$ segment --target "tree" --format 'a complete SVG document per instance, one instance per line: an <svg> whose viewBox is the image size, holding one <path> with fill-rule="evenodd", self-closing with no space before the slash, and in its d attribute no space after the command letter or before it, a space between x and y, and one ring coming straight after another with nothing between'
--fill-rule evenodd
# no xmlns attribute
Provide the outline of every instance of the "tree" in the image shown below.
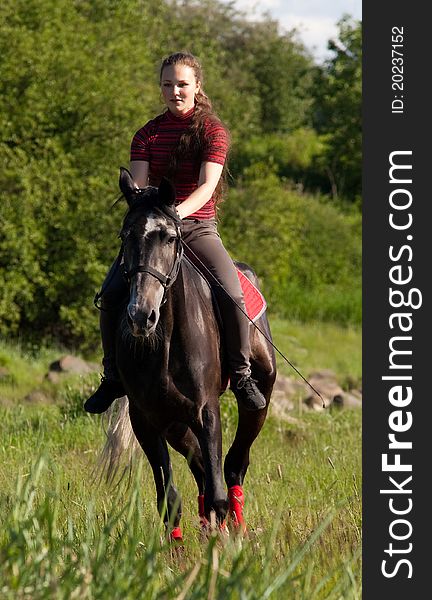
<svg viewBox="0 0 432 600"><path fill-rule="evenodd" d="M98 340L98 316L91 301L118 249L117 235L123 212L121 205L109 210L118 193L118 166L128 164L130 139L135 131L164 108L158 93L158 68L161 58L174 51L188 49L201 59L206 77L205 86L218 113L233 133L233 167L250 188L244 190L245 199L261 191L247 183L254 173L279 179L294 178L300 182L325 140L328 150L341 131L321 114L321 139L310 127L312 61L293 33L280 33L277 24L270 19L254 23L233 7L217 0L39 0L3 0L0 11L0 187L3 196L0 205L0 333L42 337L49 335L64 343L89 347ZM265 222L262 206L251 214L250 227L257 231ZM330 73L322 73L327 85L338 79ZM322 107L328 109L331 98L325 97ZM234 190L232 203L239 197Z"/></svg>
<svg viewBox="0 0 432 600"><path fill-rule="evenodd" d="M362 60L361 37L361 23L346 16L338 23L338 39L329 41L328 47L334 54L317 73L315 88L315 127L323 137L325 148L319 159L318 168L326 173L332 195L345 197L353 201L359 198L361 191L361 76Z"/></svg>

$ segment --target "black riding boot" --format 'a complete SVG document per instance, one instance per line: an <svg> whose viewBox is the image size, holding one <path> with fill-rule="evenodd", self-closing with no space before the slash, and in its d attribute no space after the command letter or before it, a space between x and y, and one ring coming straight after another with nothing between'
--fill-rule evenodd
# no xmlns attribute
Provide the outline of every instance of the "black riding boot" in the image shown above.
<svg viewBox="0 0 432 600"><path fill-rule="evenodd" d="M104 354L103 362L104 370L104 374L101 380L101 384L91 397L84 403L84 408L87 412L95 414L100 414L106 411L115 399L119 398L125 395L125 391L119 376L116 365L115 346L115 332L118 315L116 311L101 311L100 320L100 324L102 343Z"/></svg>
<svg viewBox="0 0 432 600"><path fill-rule="evenodd" d="M265 408L266 404L266 400L265 398L258 388L255 379L254 381L249 373L239 379L232 381L230 386L239 404L248 411L256 411Z"/></svg>
<svg viewBox="0 0 432 600"><path fill-rule="evenodd" d="M225 297L219 304L224 311L223 315L224 323L224 335L228 358L228 363L230 372L231 388L240 406L249 411L256 411L264 409L267 403L265 398L256 385L257 382L251 377L250 357L249 322L247 318L236 306L228 305ZM243 297L237 299L237 304L244 306Z"/></svg>
<svg viewBox="0 0 432 600"><path fill-rule="evenodd" d="M214 290L220 310L223 326L228 367L231 381L231 388L236 396L238 402L245 410L262 410L266 405L266 400L257 387L255 381L251 379L250 358L249 322L243 311L245 310L243 294L236 270L232 260L224 247L217 230L217 225L215 219L209 219L204 221L183 219L181 223L182 238L188 246L184 252L202 273ZM216 280L220 285L215 285Z"/></svg>

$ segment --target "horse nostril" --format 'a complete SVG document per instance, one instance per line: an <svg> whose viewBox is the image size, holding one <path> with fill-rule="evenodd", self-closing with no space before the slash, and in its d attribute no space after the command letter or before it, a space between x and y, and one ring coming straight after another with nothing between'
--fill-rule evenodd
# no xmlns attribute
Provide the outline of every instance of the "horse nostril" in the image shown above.
<svg viewBox="0 0 432 600"><path fill-rule="evenodd" d="M133 306L129 306L127 310L127 320L130 327L134 335L141 335L146 333L144 332L151 332L155 327L157 323L158 317L158 312L153 309L148 314L146 311L140 310Z"/></svg>

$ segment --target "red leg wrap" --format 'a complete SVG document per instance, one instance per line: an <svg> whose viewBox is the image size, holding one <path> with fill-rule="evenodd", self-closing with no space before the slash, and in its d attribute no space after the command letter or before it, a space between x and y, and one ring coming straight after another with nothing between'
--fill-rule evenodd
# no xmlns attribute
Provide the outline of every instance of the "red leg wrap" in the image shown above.
<svg viewBox="0 0 432 600"><path fill-rule="evenodd" d="M198 495L198 512L200 520L200 524L201 528L205 528L209 525L209 521L207 519L205 515L204 502L204 495Z"/></svg>
<svg viewBox="0 0 432 600"><path fill-rule="evenodd" d="M244 495L243 491L242 486L238 485L234 485L228 489L229 510L232 522L235 527L241 527L244 531L246 527L243 515L244 499Z"/></svg>
<svg viewBox="0 0 432 600"><path fill-rule="evenodd" d="M183 542L182 533L182 531L180 527L175 527L171 532L170 537L171 541L179 542Z"/></svg>

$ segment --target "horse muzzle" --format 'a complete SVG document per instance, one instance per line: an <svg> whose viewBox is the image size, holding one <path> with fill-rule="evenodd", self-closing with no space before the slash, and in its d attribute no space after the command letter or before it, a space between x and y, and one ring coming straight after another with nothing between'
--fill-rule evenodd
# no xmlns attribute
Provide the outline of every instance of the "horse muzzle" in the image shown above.
<svg viewBox="0 0 432 600"><path fill-rule="evenodd" d="M134 306L129 305L127 309L127 319L133 336L146 338L153 334L156 328L159 317L159 311L154 309L144 310Z"/></svg>

